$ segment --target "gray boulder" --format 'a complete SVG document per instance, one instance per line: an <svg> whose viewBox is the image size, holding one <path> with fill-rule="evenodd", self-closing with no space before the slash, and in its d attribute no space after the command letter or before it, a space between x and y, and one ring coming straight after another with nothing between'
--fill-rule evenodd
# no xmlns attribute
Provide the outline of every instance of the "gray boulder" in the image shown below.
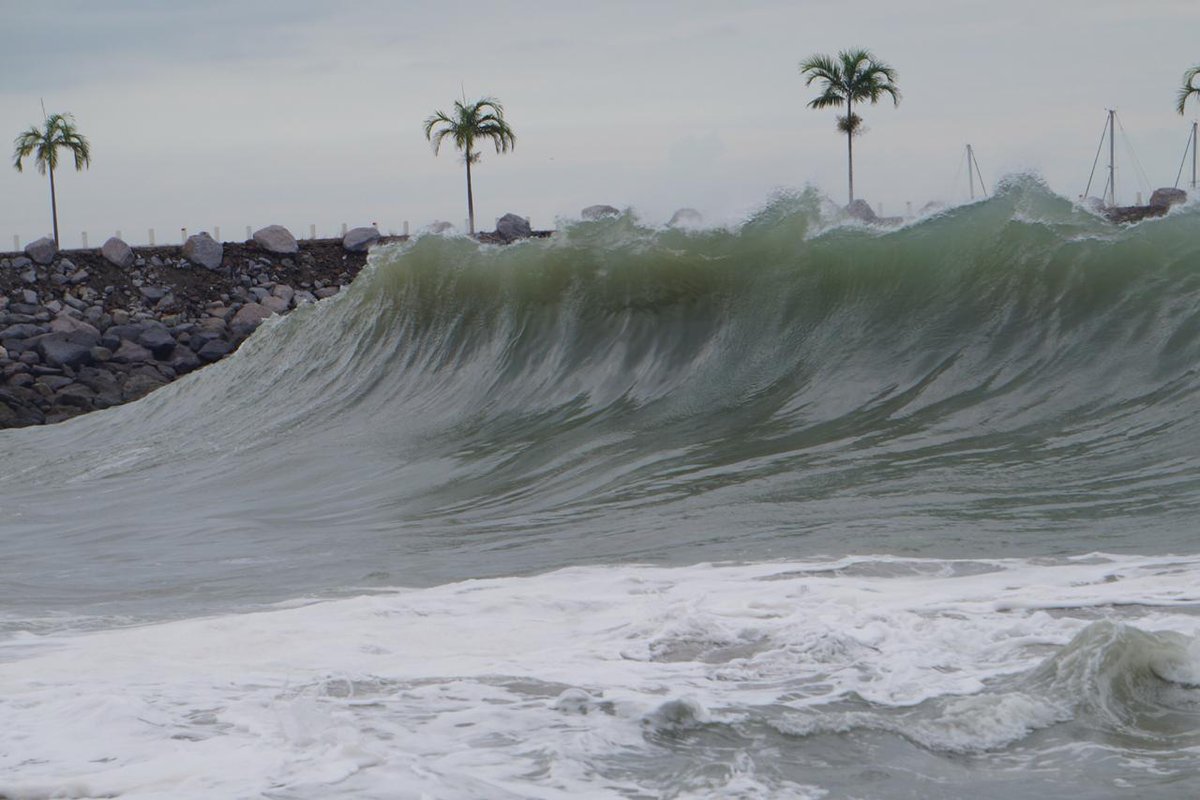
<svg viewBox="0 0 1200 800"><path fill-rule="evenodd" d="M49 323L50 331L58 333L82 333L93 336L99 341L100 335L99 329L87 322L73 317L66 313L62 313Z"/></svg>
<svg viewBox="0 0 1200 800"><path fill-rule="evenodd" d="M209 363L219 360L229 353L234 349L232 344L223 339L213 339L208 341L197 351L197 355L200 360L204 362Z"/></svg>
<svg viewBox="0 0 1200 800"><path fill-rule="evenodd" d="M246 336L253 332L264 320L272 315L272 311L259 303L246 303L238 311L228 325L233 333L240 336Z"/></svg>
<svg viewBox="0 0 1200 800"><path fill-rule="evenodd" d="M681 208L674 213L668 223L668 226L674 228L680 228L699 227L703 222L703 218L699 211L692 208Z"/></svg>
<svg viewBox="0 0 1200 800"><path fill-rule="evenodd" d="M24 253L35 263L45 266L50 264L58 252L58 246L52 238L47 237L43 237L28 244L24 249Z"/></svg>
<svg viewBox="0 0 1200 800"><path fill-rule="evenodd" d="M223 258L223 246L217 242L205 231L191 236L187 239L182 249L182 253L187 260L199 266L215 271L220 270Z"/></svg>
<svg viewBox="0 0 1200 800"><path fill-rule="evenodd" d="M37 349L46 363L54 367L68 367L75 368L92 362L91 348L96 342L86 343L73 341L63 334L48 334L37 341Z"/></svg>
<svg viewBox="0 0 1200 800"><path fill-rule="evenodd" d="M122 269L127 269L133 266L135 259L134 253L129 245L122 240L114 236L109 238L100 249L101 255L109 262Z"/></svg>
<svg viewBox="0 0 1200 800"><path fill-rule="evenodd" d="M519 239L528 238L532 235L531 227L528 221L523 217L513 213L507 213L497 221L496 232L505 242L512 242Z"/></svg>
<svg viewBox="0 0 1200 800"><path fill-rule="evenodd" d="M866 201L860 198L855 200L845 208L846 213L851 217L868 223L875 222L878 218L875 212Z"/></svg>
<svg viewBox="0 0 1200 800"><path fill-rule="evenodd" d="M581 217L585 220L596 220L610 217L619 216L620 210L610 205L598 204L589 206L581 210Z"/></svg>
<svg viewBox="0 0 1200 800"><path fill-rule="evenodd" d="M253 241L260 247L268 252L278 254L295 254L299 250L297 241L288 229L279 225L269 225L253 233Z"/></svg>
<svg viewBox="0 0 1200 800"><path fill-rule="evenodd" d="M149 350L129 340L122 340L119 347L112 355L112 360L119 363L133 364L145 362L152 360L153 356Z"/></svg>
<svg viewBox="0 0 1200 800"><path fill-rule="evenodd" d="M167 328L161 325L148 325L137 338L136 343L150 351L158 360L163 360L169 357L176 345L175 339Z"/></svg>
<svg viewBox="0 0 1200 800"><path fill-rule="evenodd" d="M343 246L346 251L351 252L363 252L369 249L371 245L377 242L380 238L380 234L377 228L373 227L359 227L349 230L343 238Z"/></svg>
<svg viewBox="0 0 1200 800"><path fill-rule="evenodd" d="M1185 203L1187 200L1187 195L1186 191L1176 188L1158 188L1151 195L1148 205L1157 208L1168 208L1174 205Z"/></svg>

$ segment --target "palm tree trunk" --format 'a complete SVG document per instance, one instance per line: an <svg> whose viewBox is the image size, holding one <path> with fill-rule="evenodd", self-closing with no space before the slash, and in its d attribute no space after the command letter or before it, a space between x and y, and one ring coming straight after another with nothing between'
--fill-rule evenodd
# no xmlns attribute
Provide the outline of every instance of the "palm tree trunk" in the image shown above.
<svg viewBox="0 0 1200 800"><path fill-rule="evenodd" d="M471 154L469 148L465 158L466 163L467 189L469 220L469 234L474 236L475 230L474 220L473 197L471 175Z"/></svg>
<svg viewBox="0 0 1200 800"><path fill-rule="evenodd" d="M853 170L853 150L852 145L854 132L852 123L853 115L851 101L847 97L847 121L848 153L849 196L849 203L853 205L854 199Z"/></svg>
<svg viewBox="0 0 1200 800"><path fill-rule="evenodd" d="M57 219L56 199L53 167L49 166L49 172L52 207L53 233L56 247L59 247L59 235Z"/></svg>

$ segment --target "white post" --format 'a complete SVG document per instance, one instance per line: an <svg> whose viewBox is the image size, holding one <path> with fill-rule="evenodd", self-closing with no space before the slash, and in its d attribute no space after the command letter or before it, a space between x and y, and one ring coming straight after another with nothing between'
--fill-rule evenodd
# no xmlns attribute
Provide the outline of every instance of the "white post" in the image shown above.
<svg viewBox="0 0 1200 800"><path fill-rule="evenodd" d="M120 229L118 229L115 233L115 235L117 239L121 239L123 240L122 234Z"/></svg>
<svg viewBox="0 0 1200 800"><path fill-rule="evenodd" d="M88 242L87 231L82 231L81 235L82 249L88 249Z"/></svg>
<svg viewBox="0 0 1200 800"><path fill-rule="evenodd" d="M19 239L19 235L13 235L13 240L14 252L20 251Z"/></svg>
<svg viewBox="0 0 1200 800"><path fill-rule="evenodd" d="M407 237L409 234L409 223L406 219L403 223L403 235Z"/></svg>
<svg viewBox="0 0 1200 800"><path fill-rule="evenodd" d="M187 239L187 231L186 227L181 227L180 232L181 230L181 244L185 244Z"/></svg>
<svg viewBox="0 0 1200 800"><path fill-rule="evenodd" d="M309 238L313 240L317 239L316 232L316 224L310 224L310 234Z"/></svg>
<svg viewBox="0 0 1200 800"><path fill-rule="evenodd" d="M221 239L220 234L220 230L219 226L214 226L213 232L213 238L220 243Z"/></svg>
<svg viewBox="0 0 1200 800"><path fill-rule="evenodd" d="M1141 207L1142 203L1142 194L1140 191L1136 193L1136 205Z"/></svg>
<svg viewBox="0 0 1200 800"><path fill-rule="evenodd" d="M148 241L150 246L155 246L155 233L153 228L148 229Z"/></svg>
<svg viewBox="0 0 1200 800"><path fill-rule="evenodd" d="M346 234L348 230L347 224L344 221L341 226L342 236L344 237Z"/></svg>
<svg viewBox="0 0 1200 800"><path fill-rule="evenodd" d="M246 228L246 239L247 241L251 239L252 237L251 226L247 225Z"/></svg>

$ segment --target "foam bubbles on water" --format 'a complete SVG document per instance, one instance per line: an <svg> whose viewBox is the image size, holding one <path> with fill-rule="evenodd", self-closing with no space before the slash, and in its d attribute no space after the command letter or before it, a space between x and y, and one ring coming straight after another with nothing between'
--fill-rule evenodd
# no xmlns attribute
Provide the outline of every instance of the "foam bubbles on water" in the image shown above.
<svg viewBox="0 0 1200 800"><path fill-rule="evenodd" d="M0 644L0 727L7 735L0 757L0 795L11 797L207 798L266 794L281 797L595 797L671 794L680 797L818 797L824 789L778 770L780 754L759 749L763 722L800 755L813 735L864 729L893 734L929 750L969 752L1000 748L1087 712L1090 688L1044 678L1097 640L1096 615L1121 605L1128 637L1166 647L1142 672L1187 687L1197 668L1199 558L1095 557L1054 562L934 562L857 558L828 562L658 568L616 567L576 568L534 577L475 581L234 615L91 633L16 636Z"/></svg>

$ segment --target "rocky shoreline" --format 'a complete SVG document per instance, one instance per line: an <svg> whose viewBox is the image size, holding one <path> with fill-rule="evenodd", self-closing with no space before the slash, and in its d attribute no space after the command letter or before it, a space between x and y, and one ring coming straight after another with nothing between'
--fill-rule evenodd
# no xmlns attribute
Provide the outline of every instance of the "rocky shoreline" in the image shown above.
<svg viewBox="0 0 1200 800"><path fill-rule="evenodd" d="M33 242L21 253L0 253L0 429L59 422L81 414L136 400L163 385L232 353L266 318L332 296L350 283L366 263L367 251L373 244L407 240L406 236L382 237L374 227L353 228L340 239L297 240L284 227L273 225L259 230L245 243L220 243L203 233L192 236L181 246L132 247L114 237L97 249L59 251L50 238ZM512 213L500 218L496 231L475 235L480 243L507 244L522 238L551 236L551 231L531 231L527 220Z"/></svg>
<svg viewBox="0 0 1200 800"><path fill-rule="evenodd" d="M206 266L187 257L188 246L129 247L113 239L102 249L55 252L50 239L32 243L24 253L0 254L0 429L58 422L80 414L138 399L156 388L233 352L268 317L331 296L348 284L366 263L366 246L379 238L373 230L366 245L351 248L344 239L292 241L294 252L273 252L253 240L243 243L211 243Z"/></svg>

